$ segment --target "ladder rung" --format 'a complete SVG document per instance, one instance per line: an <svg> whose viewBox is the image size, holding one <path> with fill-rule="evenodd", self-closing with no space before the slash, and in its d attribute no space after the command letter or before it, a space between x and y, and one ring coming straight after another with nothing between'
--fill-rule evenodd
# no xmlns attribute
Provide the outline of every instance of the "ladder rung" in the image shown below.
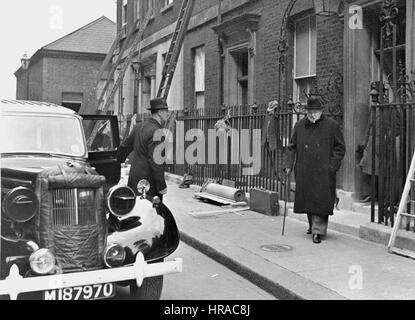
<svg viewBox="0 0 415 320"><path fill-rule="evenodd" d="M400 215L412 218L415 218L415 215L406 213L400 213Z"/></svg>

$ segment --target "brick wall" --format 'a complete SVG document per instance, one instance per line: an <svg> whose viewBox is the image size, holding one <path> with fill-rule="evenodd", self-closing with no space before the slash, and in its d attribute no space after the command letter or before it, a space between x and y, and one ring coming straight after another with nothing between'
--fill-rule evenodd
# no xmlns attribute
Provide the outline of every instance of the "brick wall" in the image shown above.
<svg viewBox="0 0 415 320"><path fill-rule="evenodd" d="M264 103L278 98L279 78L278 60L279 56L278 47L283 16L290 0L260 0L244 2L239 0L235 0L233 4L242 3L235 10L227 11L230 2L223 0L223 8L226 12L223 16L224 21L245 13L256 13L261 15L257 37L255 64L255 86L254 99L258 103ZM217 104L219 91L218 76L218 53L217 36L211 29L217 24L215 19L188 32L183 49L184 59L184 107L190 107L194 104L192 79L193 75L191 49L200 45L205 45L206 61L206 90L205 97L207 106L213 106ZM337 18L328 18L318 17L317 22L318 51L317 56L317 76L320 85L325 84L332 72L342 72L343 64L343 22ZM174 0L172 7L162 13L163 1L155 1L155 17L148 26L144 38L148 37L168 26L176 22L182 0ZM293 30L289 21L287 32L289 42L287 73L288 80L281 84L281 90L287 90L288 95L292 95L292 75L294 55L293 44ZM218 0L196 0L193 15L209 16L208 12L212 10L218 4ZM314 8L311 0L298 0L291 13L295 17L306 11Z"/></svg>
<svg viewBox="0 0 415 320"><path fill-rule="evenodd" d="M83 103L90 103L90 91L95 84L97 75L103 59L87 59L70 55L63 56L61 55L47 55L44 60L43 100L54 103L61 104L62 102L62 93L64 92L83 93L84 99Z"/></svg>
<svg viewBox="0 0 415 320"><path fill-rule="evenodd" d="M42 59L37 59L32 61L27 72L22 70L16 73L17 80L17 84L16 99L22 100L31 99L29 100L39 101L43 98L42 94L43 76L43 63ZM27 86L29 86L29 99L27 93ZM27 82L27 75L29 79L29 85Z"/></svg>
<svg viewBox="0 0 415 320"><path fill-rule="evenodd" d="M344 22L336 17L331 18L319 17L317 19L317 71L318 85L323 86L327 83L332 73L337 72L343 75L343 62L344 52L343 54L344 47L343 43L344 39Z"/></svg>

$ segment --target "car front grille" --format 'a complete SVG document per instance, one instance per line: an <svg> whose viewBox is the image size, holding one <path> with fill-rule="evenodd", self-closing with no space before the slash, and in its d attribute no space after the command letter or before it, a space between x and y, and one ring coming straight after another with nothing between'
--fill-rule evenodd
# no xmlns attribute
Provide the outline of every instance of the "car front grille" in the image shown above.
<svg viewBox="0 0 415 320"><path fill-rule="evenodd" d="M97 214L95 196L95 191L90 189L76 189L56 189L52 191L52 214L51 219L52 225L59 226L75 226L77 225L82 226L97 224Z"/></svg>
<svg viewBox="0 0 415 320"><path fill-rule="evenodd" d="M73 272L98 269L103 266L102 255L106 239L106 230L105 217L102 210L102 196L100 189L84 188L62 188L49 190L51 205L49 214L44 210L46 220L42 220L45 224L42 228L41 238L47 242L47 247L53 250L58 264L64 272Z"/></svg>

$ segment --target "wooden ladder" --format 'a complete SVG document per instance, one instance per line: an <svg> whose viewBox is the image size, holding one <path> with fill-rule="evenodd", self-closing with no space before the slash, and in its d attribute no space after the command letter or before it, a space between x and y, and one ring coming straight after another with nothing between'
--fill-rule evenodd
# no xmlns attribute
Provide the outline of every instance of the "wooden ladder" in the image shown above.
<svg viewBox="0 0 415 320"><path fill-rule="evenodd" d="M140 44L145 30L153 14L149 11L146 16L144 20L139 25L139 29L135 36L133 43L130 47L129 52L123 63L122 61L122 67L120 72L117 77L117 79L109 95L106 98L104 103L103 99L109 84L105 86L98 101L98 113L106 112L112 101L124 78L125 74L133 59L135 53L139 47L139 51L138 56L139 58L141 55L141 48ZM112 69L109 77L107 83L111 81L111 79L114 74L117 67L121 62L125 49L119 53L117 60ZM127 47L130 41L128 36L124 46L124 48ZM130 36L131 37L133 33L131 33Z"/></svg>
<svg viewBox="0 0 415 320"><path fill-rule="evenodd" d="M163 70L162 68L161 80L158 91L157 97L167 99L177 64L181 49L190 20L194 5L194 0L183 0L176 26L170 45L168 52L166 55Z"/></svg>
<svg viewBox="0 0 415 320"><path fill-rule="evenodd" d="M414 152L409 170L400 202L395 223L390 238L388 245L388 252L394 253L415 259L415 252L405 249L394 247L398 231L401 225L402 217L405 217L415 219L415 214L409 214L406 210L408 203L410 195L413 201L415 201L415 181L414 177L415 171L415 152Z"/></svg>

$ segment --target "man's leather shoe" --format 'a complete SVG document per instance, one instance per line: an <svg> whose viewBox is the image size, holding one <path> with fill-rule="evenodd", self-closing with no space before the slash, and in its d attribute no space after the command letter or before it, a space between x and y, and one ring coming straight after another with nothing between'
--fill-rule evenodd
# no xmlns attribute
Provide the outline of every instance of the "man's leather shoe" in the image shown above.
<svg viewBox="0 0 415 320"><path fill-rule="evenodd" d="M316 234L314 234L313 237L313 243L317 243L315 244L321 243L321 239L320 235Z"/></svg>
<svg viewBox="0 0 415 320"><path fill-rule="evenodd" d="M307 229L307 232L305 232L309 235L312 234L312 229L311 228Z"/></svg>

